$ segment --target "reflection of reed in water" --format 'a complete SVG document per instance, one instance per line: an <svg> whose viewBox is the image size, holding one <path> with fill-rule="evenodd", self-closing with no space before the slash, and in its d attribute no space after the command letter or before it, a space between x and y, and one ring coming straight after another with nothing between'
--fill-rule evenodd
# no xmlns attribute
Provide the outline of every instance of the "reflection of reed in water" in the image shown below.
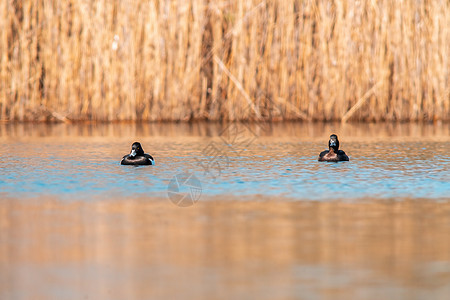
<svg viewBox="0 0 450 300"><path fill-rule="evenodd" d="M275 200L261 201L212 200L198 202L192 209L180 209L164 199L160 200L61 203L43 200L25 202L4 200L0 204L0 262L2 270L0 277L0 295L26 295L27 291L46 298L58 287L77 297L83 291L94 298L123 297L212 297L219 292L225 296L236 297L250 294L264 298L269 294L284 298L306 295L335 297L349 299L360 293L380 295L390 298L397 296L404 297L417 293L427 298L439 299L447 294L450 256L450 202L433 202L426 200L361 202L349 203L291 202Z"/></svg>
<svg viewBox="0 0 450 300"><path fill-rule="evenodd" d="M52 137L60 138L65 137L100 137L104 138L137 136L144 137L182 138L199 137L205 138L214 137L219 137L227 127L228 123L216 123L196 122L191 124L177 123L118 123L96 124L46 124L14 123L0 124L0 137L14 138L21 137L47 138ZM336 132L345 133L345 140L376 142L381 141L388 141L393 138L409 140L419 138L423 141L430 139L442 142L450 141L450 127L445 124L415 123L353 123L348 124L332 123L311 123L286 122L269 124L267 130L261 130L257 124L246 124L259 138L268 136L274 138L297 138L301 141L309 140L323 141L328 139L330 132Z"/></svg>

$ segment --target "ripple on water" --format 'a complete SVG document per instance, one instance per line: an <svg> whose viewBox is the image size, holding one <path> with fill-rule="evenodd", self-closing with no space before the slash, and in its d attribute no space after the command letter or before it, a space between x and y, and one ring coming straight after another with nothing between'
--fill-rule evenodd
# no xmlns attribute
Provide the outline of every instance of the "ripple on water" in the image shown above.
<svg viewBox="0 0 450 300"><path fill-rule="evenodd" d="M304 142L294 137L279 141L268 138L257 139L243 151L237 152L225 145L221 145L221 157L201 152L213 141L220 144L216 138L181 139L175 136L143 142L144 148L150 150L146 145L153 145L156 151L149 151L156 157L156 166L146 167L120 166L119 161L129 145L113 138L100 140L86 138L83 142L54 139L34 139L30 141L10 141L1 146L2 153L14 153L14 155L3 155L0 160L0 193L9 197L29 198L47 196L53 196L65 199L80 199L122 197L166 197L167 184L174 175L181 173L193 173L202 181L203 195L209 196L226 195L242 196L257 195L326 201L335 199L380 198L448 198L450 194L450 160L446 150L450 145L449 141L409 141L390 139L385 142L379 141L374 145L368 141L345 141L343 148L350 157L350 162L332 163L317 162L317 155L323 148L324 143L308 140Z"/></svg>

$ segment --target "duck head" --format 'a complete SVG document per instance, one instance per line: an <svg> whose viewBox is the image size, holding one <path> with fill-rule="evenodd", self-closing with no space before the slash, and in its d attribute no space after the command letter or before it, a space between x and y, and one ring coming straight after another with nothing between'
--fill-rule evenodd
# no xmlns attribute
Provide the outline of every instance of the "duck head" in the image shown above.
<svg viewBox="0 0 450 300"><path fill-rule="evenodd" d="M138 142L134 142L132 145L132 147L130 155L132 157L139 156L143 156L144 154L144 150L142 148L141 144Z"/></svg>
<svg viewBox="0 0 450 300"><path fill-rule="evenodd" d="M332 150L336 153L338 151L339 147L339 142L338 138L336 134L332 134L331 136L330 134L330 139L328 143L329 149L331 152Z"/></svg>

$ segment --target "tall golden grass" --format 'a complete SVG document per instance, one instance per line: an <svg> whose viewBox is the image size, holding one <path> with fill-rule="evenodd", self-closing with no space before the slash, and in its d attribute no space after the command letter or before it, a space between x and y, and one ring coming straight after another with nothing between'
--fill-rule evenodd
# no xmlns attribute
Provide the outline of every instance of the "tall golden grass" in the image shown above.
<svg viewBox="0 0 450 300"><path fill-rule="evenodd" d="M18 1L0 0L0 120L97 120L102 121L125 120L188 120L197 119L220 120L249 120L260 117L272 120L364 120L368 121L391 120L450 120L449 84L450 56L450 2L446 0L401 1L291 0L240 0L218 1L203 0L167 1L75 0L60 1L28 0Z"/></svg>

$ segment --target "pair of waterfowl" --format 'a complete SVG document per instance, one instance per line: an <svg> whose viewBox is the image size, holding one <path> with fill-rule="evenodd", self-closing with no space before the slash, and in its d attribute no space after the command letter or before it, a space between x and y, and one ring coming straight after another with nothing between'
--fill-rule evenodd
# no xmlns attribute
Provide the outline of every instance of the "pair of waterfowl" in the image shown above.
<svg viewBox="0 0 450 300"><path fill-rule="evenodd" d="M132 143L131 153L124 156L121 162L122 165L154 165L154 160L152 156L148 154L145 154L143 148L139 142ZM341 161L349 161L349 157L345 153L345 152L339 149L339 141L337 135L332 134L328 143L329 150L322 151L319 155L318 161L336 162Z"/></svg>

